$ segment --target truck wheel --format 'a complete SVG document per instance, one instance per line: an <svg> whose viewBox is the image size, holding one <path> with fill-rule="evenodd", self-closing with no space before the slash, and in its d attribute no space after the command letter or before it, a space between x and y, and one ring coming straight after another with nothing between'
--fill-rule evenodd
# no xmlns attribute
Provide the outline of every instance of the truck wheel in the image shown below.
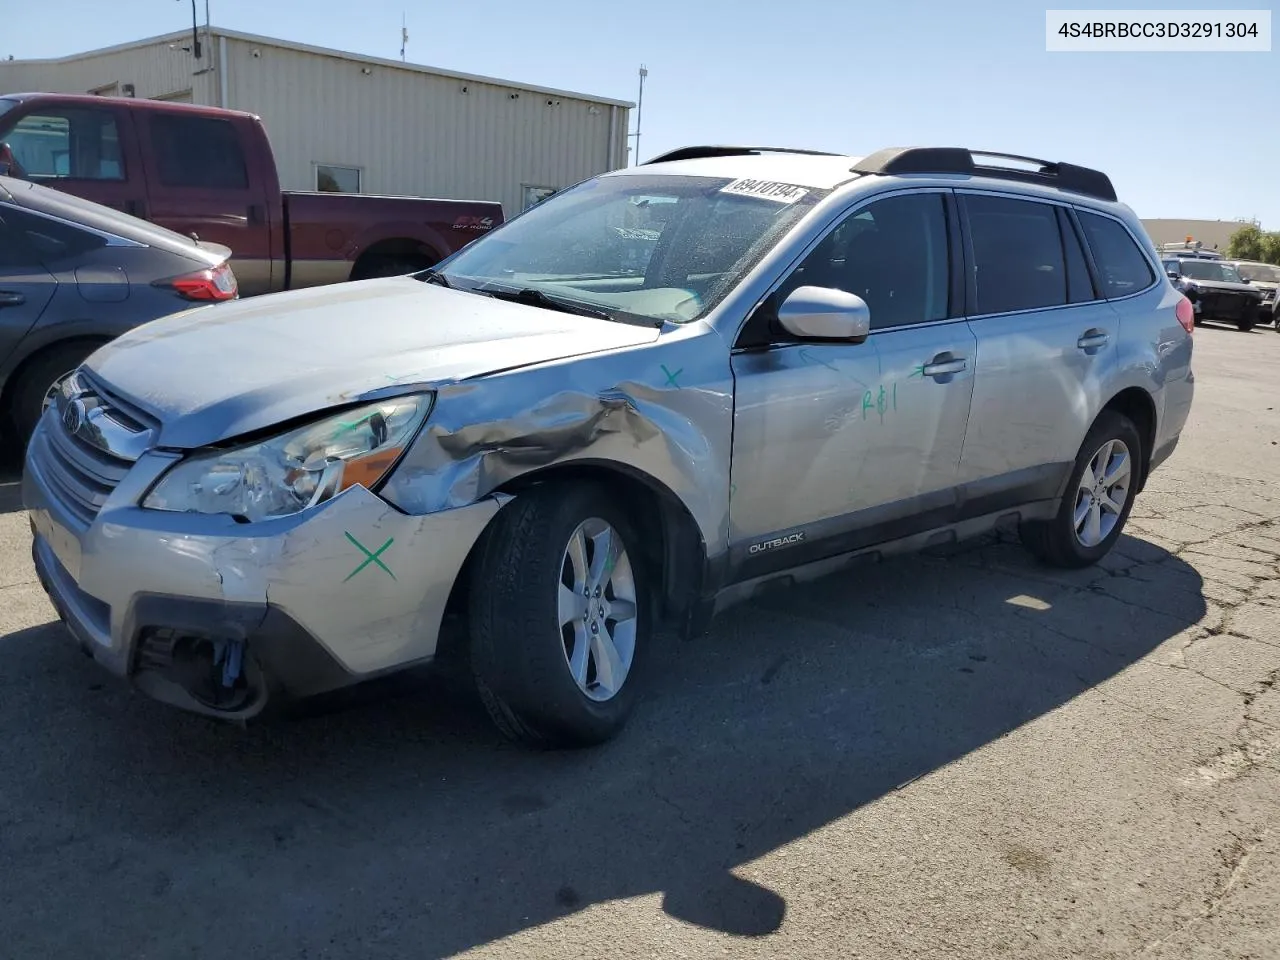
<svg viewBox="0 0 1280 960"><path fill-rule="evenodd" d="M22 367L13 384L8 425L12 438L23 452L43 412L45 398L52 385L63 376L77 369L102 343L93 341L79 341L53 346L35 356Z"/></svg>
<svg viewBox="0 0 1280 960"><path fill-rule="evenodd" d="M1141 439L1132 420L1113 410L1105 410L1094 423L1080 449L1057 515L1049 521L1022 523L1020 534L1024 546L1047 565L1066 568L1081 568L1095 563L1107 554L1120 535L1133 505L1141 467Z"/></svg>
<svg viewBox="0 0 1280 960"><path fill-rule="evenodd" d="M482 701L499 730L510 739L543 748L596 745L621 731L636 701L642 665L650 647L651 623L647 571L639 550L640 540L626 513L598 486L582 483L540 485L520 495L499 513L484 537L470 583L472 669Z"/></svg>
<svg viewBox="0 0 1280 960"><path fill-rule="evenodd" d="M408 257L388 257L374 259L366 264L360 265L358 269L354 271L351 280L360 280L377 278L401 276L425 270L433 264L428 258Z"/></svg>
<svg viewBox="0 0 1280 960"><path fill-rule="evenodd" d="M1249 332L1255 327L1255 321L1242 321L1237 321L1237 327L1240 332Z"/></svg>

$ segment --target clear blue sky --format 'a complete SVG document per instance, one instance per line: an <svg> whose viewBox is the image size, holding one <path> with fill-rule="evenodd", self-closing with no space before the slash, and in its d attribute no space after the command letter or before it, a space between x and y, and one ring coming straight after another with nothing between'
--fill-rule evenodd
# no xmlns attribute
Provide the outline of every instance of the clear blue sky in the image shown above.
<svg viewBox="0 0 1280 960"><path fill-rule="evenodd" d="M389 0L209 0L213 25L374 55L398 58L401 13L407 14L412 62L635 101L638 65L647 64L641 156L688 143L729 142L800 146L862 154L888 145L937 144L1000 150L1096 166L1110 173L1122 197L1144 217L1259 218L1268 229L1280 229L1280 52L1243 54L1048 54L1044 49L1044 8L1071 8L1066 2L958 4L950 0L904 0L888 3L651 0L613 6L587 0L496 0L448 3ZM190 27L190 0L16 0L5 5L0 55L22 58L59 56ZM1124 4L1128 7L1206 9L1214 3ZM1223 10L1262 5L1239 2L1215 5Z"/></svg>

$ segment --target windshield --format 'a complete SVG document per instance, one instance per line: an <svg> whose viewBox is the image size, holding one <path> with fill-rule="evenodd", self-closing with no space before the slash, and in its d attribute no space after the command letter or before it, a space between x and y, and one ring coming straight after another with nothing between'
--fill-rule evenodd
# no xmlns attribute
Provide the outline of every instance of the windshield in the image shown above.
<svg viewBox="0 0 1280 960"><path fill-rule="evenodd" d="M759 259L829 191L788 184L718 178L630 174L599 177L554 195L461 251L438 270L452 287L481 292L529 290L594 307L612 317L683 323L699 318L715 306Z"/></svg>
<svg viewBox="0 0 1280 960"><path fill-rule="evenodd" d="M1232 265L1218 261L1206 260L1185 260L1180 262L1180 271L1183 276L1194 279L1225 282L1241 283L1241 276Z"/></svg>
<svg viewBox="0 0 1280 960"><path fill-rule="evenodd" d="M1280 283L1280 268L1269 264L1254 263L1236 265L1240 275L1245 279L1267 283Z"/></svg>

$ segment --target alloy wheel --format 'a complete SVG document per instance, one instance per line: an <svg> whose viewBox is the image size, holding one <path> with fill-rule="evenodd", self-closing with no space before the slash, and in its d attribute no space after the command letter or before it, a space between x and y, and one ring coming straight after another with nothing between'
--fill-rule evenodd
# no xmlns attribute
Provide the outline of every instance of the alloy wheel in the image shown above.
<svg viewBox="0 0 1280 960"><path fill-rule="evenodd" d="M621 536L610 524L600 518L590 518L580 524L570 537L563 555L559 588L559 622L566 664L580 691L593 701L602 702L612 699L622 689L634 660L637 630L637 601L634 571Z"/></svg>
<svg viewBox="0 0 1280 960"><path fill-rule="evenodd" d="M1087 548L1094 548L1108 537L1119 522L1129 495L1132 473L1132 458L1128 446L1118 438L1105 442L1093 455L1080 478L1073 517L1075 535L1080 544Z"/></svg>

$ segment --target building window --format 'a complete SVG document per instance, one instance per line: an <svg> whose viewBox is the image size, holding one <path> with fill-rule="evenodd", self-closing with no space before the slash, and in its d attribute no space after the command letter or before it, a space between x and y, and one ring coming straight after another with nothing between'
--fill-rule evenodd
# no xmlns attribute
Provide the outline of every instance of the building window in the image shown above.
<svg viewBox="0 0 1280 960"><path fill-rule="evenodd" d="M523 185L523 209L528 209L543 201L557 192L557 188L545 186L527 185Z"/></svg>
<svg viewBox="0 0 1280 960"><path fill-rule="evenodd" d="M13 153L19 170L33 179L124 180L124 172L115 116L111 111L87 108L47 109L22 117L4 137Z"/></svg>
<svg viewBox="0 0 1280 960"><path fill-rule="evenodd" d="M322 192L347 193L361 193L361 169L357 167L332 165L328 164L315 164L315 190Z"/></svg>

